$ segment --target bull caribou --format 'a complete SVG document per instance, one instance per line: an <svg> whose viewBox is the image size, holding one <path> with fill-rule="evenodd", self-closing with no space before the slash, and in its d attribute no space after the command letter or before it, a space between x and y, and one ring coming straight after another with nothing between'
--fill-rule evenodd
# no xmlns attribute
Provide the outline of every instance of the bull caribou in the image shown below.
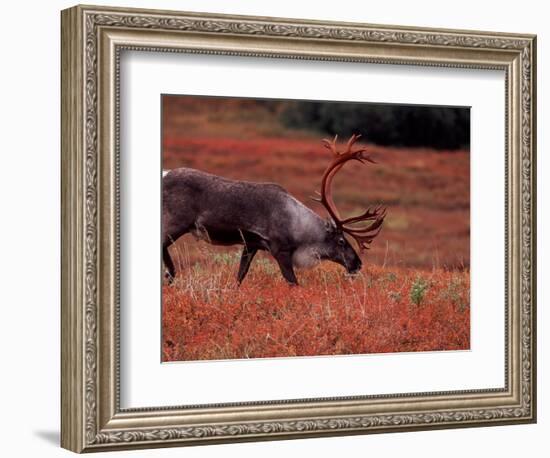
<svg viewBox="0 0 550 458"><path fill-rule="evenodd" d="M332 140L323 139L323 145L332 152L332 159L322 176L321 189L316 200L324 206L329 215L329 219L324 219L299 201L278 184L231 180L190 168L179 168L168 171L163 178L162 205L162 252L168 281L172 282L175 277L175 267L168 250L171 244L186 233L191 233L196 237L214 245L243 245L237 279L238 285L243 281L254 257L258 251L268 251L277 262L283 276L290 285L298 285L294 267L311 267L324 260L332 261L343 266L349 274L356 274L362 267L361 259L346 237L350 237L356 241L360 251L367 249L373 240L380 232L387 210L379 205L367 208L362 214L344 219L340 216L332 196L332 182L338 171L349 161L357 161L364 164L374 162L364 148L354 149L354 145L361 136L353 135L347 143L344 151L337 150L337 136Z"/></svg>

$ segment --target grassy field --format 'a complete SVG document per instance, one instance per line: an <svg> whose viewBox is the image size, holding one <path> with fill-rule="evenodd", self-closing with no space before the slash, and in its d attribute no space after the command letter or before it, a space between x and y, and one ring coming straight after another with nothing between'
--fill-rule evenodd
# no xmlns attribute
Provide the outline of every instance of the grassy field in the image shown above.
<svg viewBox="0 0 550 458"><path fill-rule="evenodd" d="M236 267L240 252L220 254L200 241L206 260L182 271L173 286L165 285L163 291L163 361L274 357L465 349L469 348L469 272L438 269L430 271L368 265L357 278L344 277L340 267L328 263L308 271L297 271L301 287L289 287L280 277L277 265L265 256L257 260L240 288L235 285ZM184 259L187 245L179 245Z"/></svg>
<svg viewBox="0 0 550 458"><path fill-rule="evenodd" d="M240 247L213 247L185 235L170 249L176 260L178 274L174 285L163 285L163 357L164 361L187 360L463 349L469 348L469 152L382 147L366 144L378 165L348 164L334 181L334 197L344 216L360 213L367 205L381 203L389 209L382 231L363 258L364 266L360 276L353 279L345 276L342 267L326 262L310 271L297 271L301 287L291 288L283 280L274 261L267 255L258 256L242 286L238 288L235 281ZM286 129L274 121L274 113L240 101L225 105L214 100L207 109L195 99L173 98L173 102L164 104L163 147L163 168L191 167L230 178L279 183L298 199L325 218L326 214L322 206L309 199L319 187L321 175L330 158L330 153L322 147L320 133Z"/></svg>

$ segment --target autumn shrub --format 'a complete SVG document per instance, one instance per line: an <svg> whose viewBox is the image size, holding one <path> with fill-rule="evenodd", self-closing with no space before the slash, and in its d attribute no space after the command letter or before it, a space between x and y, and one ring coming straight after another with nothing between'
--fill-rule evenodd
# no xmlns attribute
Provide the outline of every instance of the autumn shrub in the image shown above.
<svg viewBox="0 0 550 458"><path fill-rule="evenodd" d="M364 211L366 205L382 204L388 208L388 214L381 232L364 258L362 273L354 278L345 276L342 267L326 262L309 271L297 271L300 287L289 287L282 278L277 265L270 256L258 253L242 286L235 285L241 249L212 246L194 241L188 234L171 246L178 274L173 285L163 285L162 326L162 355L164 361L353 354L467 349L470 345L470 155L468 150L440 150L386 146L366 124L360 128L365 146L378 164L366 167L356 164L344 167L334 181L334 197L344 218ZM320 179L330 157L320 143L321 133L307 122L302 129L290 128L279 121L281 113L275 102L256 103L235 99L166 96L163 105L162 144L163 168L191 167L231 179L275 182L322 217L328 216L323 208L309 198L320 186ZM354 120L353 125L334 125L324 132L337 128L341 139L358 126Z"/></svg>
<svg viewBox="0 0 550 458"><path fill-rule="evenodd" d="M170 361L354 354L468 349L470 344L469 323L469 271L422 270L366 265L359 276L349 278L340 266L326 262L311 270L297 271L300 287L290 287L283 279L276 264L268 255L258 255L242 285L238 287L235 279L240 251L236 249L222 256L217 254L217 249L199 242L201 256L180 270L173 285L164 284L162 321L163 361ZM191 259L190 250L186 246L181 253ZM410 308L410 302L423 306Z"/></svg>
<svg viewBox="0 0 550 458"><path fill-rule="evenodd" d="M420 305L423 299L428 288L428 283L424 279L420 277L416 277L411 287L410 296L411 302L416 305Z"/></svg>

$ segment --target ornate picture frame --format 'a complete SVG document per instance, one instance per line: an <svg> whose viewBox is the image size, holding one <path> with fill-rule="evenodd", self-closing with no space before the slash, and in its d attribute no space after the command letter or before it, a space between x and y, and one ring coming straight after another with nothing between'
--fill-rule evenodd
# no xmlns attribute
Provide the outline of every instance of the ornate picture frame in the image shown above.
<svg viewBox="0 0 550 458"><path fill-rule="evenodd" d="M61 446L79 452L260 440L525 423L536 422L536 160L536 36L529 35L373 25L86 6L78 6L62 11L62 310L62 403ZM348 397L292 400L133 409L120 408L119 297L119 127L120 55L124 50L205 54L498 70L505 71L506 222L505 388Z"/></svg>

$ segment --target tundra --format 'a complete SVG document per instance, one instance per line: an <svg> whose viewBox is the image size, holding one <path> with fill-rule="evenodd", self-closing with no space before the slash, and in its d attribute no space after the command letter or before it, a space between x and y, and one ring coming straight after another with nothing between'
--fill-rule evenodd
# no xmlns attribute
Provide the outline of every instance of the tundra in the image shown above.
<svg viewBox="0 0 550 458"><path fill-rule="evenodd" d="M168 171L163 178L162 203L162 252L168 281L172 282L176 274L174 265L169 252L170 245L187 232L214 245L243 245L237 279L238 285L243 281L257 252L266 250L276 260L283 276L290 285L299 284L293 268L311 267L321 261L328 260L342 265L350 275L357 273L362 267L361 259L346 236L355 240L360 250L366 249L380 231L386 214L386 209L379 206L367 208L365 213L342 220L332 197L331 188L333 178L346 162L354 160L363 163L374 163L364 148L352 149L360 135L352 135L343 152L337 151L337 137L330 141L325 139L322 144L332 152L333 159L323 173L318 201L324 206L330 216L326 220L299 201L278 184L232 180L189 168L179 168Z"/></svg>

